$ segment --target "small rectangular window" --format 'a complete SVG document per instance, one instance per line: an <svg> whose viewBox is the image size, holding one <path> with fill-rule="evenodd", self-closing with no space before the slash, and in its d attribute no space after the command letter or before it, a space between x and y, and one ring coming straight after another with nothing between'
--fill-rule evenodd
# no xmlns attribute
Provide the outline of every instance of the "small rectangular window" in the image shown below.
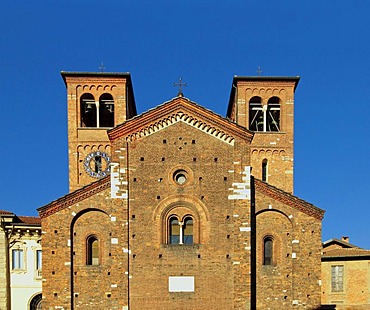
<svg viewBox="0 0 370 310"><path fill-rule="evenodd" d="M42 268L42 252L41 250L37 250L36 253L36 268L37 270L41 270Z"/></svg>
<svg viewBox="0 0 370 310"><path fill-rule="evenodd" d="M337 266L332 266L331 269L331 282L332 292L343 292L343 273L344 267L343 265L339 265Z"/></svg>
<svg viewBox="0 0 370 310"><path fill-rule="evenodd" d="M24 253L22 249L15 249L13 250L12 251L12 269L15 270L24 269Z"/></svg>

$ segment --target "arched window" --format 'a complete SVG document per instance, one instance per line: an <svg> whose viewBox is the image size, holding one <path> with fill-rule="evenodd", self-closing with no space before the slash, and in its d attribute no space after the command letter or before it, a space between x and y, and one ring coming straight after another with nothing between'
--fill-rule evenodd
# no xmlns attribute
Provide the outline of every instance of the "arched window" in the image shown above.
<svg viewBox="0 0 370 310"><path fill-rule="evenodd" d="M42 308L42 295L41 293L36 295L35 295L30 302L30 308L28 309L33 310L41 310Z"/></svg>
<svg viewBox="0 0 370 310"><path fill-rule="evenodd" d="M268 100L267 111L267 131L274 131L276 132L280 131L280 99L277 97L272 97Z"/></svg>
<svg viewBox="0 0 370 310"><path fill-rule="evenodd" d="M249 104L249 129L253 131L263 131L264 125L264 114L262 108L262 99L259 97L255 96L250 99Z"/></svg>
<svg viewBox="0 0 370 310"><path fill-rule="evenodd" d="M262 162L262 181L267 182L267 175L268 173L267 169L268 167L268 163L267 159L264 159Z"/></svg>
<svg viewBox="0 0 370 310"><path fill-rule="evenodd" d="M80 101L81 122L81 127L97 127L97 113L96 106L94 98L92 94L86 93L81 96Z"/></svg>
<svg viewBox="0 0 370 310"><path fill-rule="evenodd" d="M194 242L194 227L193 218L190 216L185 216L181 223L180 221L179 221L177 216L172 216L169 218L168 225L168 234L169 232L168 239L168 243L173 244L193 244Z"/></svg>
<svg viewBox="0 0 370 310"><path fill-rule="evenodd" d="M114 127L114 102L113 98L111 94L104 94L100 96L99 103L99 126L97 127Z"/></svg>
<svg viewBox="0 0 370 310"><path fill-rule="evenodd" d="M173 216L169 218L169 243L172 244L179 244L180 242L180 227L178 219L176 216Z"/></svg>
<svg viewBox="0 0 370 310"><path fill-rule="evenodd" d="M99 265L99 258L100 254L99 247L99 242L98 238L94 235L92 235L87 238L87 260L86 264L89 265Z"/></svg>
<svg viewBox="0 0 370 310"><path fill-rule="evenodd" d="M184 220L183 224L183 228L184 244L193 244L193 219L190 217L186 217Z"/></svg>
<svg viewBox="0 0 370 310"><path fill-rule="evenodd" d="M263 254L263 265L272 265L273 263L273 241L271 237L266 237L263 242L263 249L264 253Z"/></svg>
<svg viewBox="0 0 370 310"><path fill-rule="evenodd" d="M262 104L262 98L255 96L250 99L249 104L249 129L253 131L274 132L280 131L280 100L277 96L271 97L268 101L267 106Z"/></svg>

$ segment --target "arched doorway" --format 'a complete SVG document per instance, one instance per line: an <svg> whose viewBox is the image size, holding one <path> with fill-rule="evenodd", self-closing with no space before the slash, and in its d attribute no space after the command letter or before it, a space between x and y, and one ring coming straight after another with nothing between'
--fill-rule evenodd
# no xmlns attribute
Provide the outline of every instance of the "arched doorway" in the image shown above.
<svg viewBox="0 0 370 310"><path fill-rule="evenodd" d="M42 308L42 294L40 293L36 295L31 299L30 304L30 308L28 309L33 310L41 310Z"/></svg>

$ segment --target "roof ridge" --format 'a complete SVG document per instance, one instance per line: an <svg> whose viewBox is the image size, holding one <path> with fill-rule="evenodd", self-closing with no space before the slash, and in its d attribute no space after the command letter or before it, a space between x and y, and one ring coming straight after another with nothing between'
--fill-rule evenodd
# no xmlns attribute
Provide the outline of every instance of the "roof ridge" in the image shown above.
<svg viewBox="0 0 370 310"><path fill-rule="evenodd" d="M278 188L277 187L267 183L255 178L255 182L256 188L262 191L266 194L280 201L300 210L301 211L317 219L322 220L324 216L325 211L302 199L292 194Z"/></svg>
<svg viewBox="0 0 370 310"><path fill-rule="evenodd" d="M89 184L83 187L65 195L58 199L53 201L48 204L37 209L41 218L47 217L48 216L63 209L71 204L76 203L82 200L95 194L100 191L110 187L110 177L109 175L105 177Z"/></svg>
<svg viewBox="0 0 370 310"><path fill-rule="evenodd" d="M216 126L221 130L237 136L241 135L252 139L254 133L246 128L215 112L198 104L185 97L176 97L163 103L131 118L111 129L107 131L110 140L116 139L121 136L125 135L129 133L132 135L139 132L148 130L152 127L161 127L162 122L168 123L163 119L165 113L167 118L167 115L173 113L177 113L181 111L180 106L186 111L190 113L199 114L199 119L204 119L209 126ZM161 119L160 124L152 124L150 116L151 116L155 119ZM135 124L140 118L143 122ZM168 110L163 108L169 106ZM126 126L126 130L122 129Z"/></svg>

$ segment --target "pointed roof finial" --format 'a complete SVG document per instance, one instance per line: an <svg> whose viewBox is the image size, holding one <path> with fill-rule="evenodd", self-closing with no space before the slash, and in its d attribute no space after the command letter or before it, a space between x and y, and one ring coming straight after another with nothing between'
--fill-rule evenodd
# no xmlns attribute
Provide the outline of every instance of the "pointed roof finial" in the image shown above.
<svg viewBox="0 0 370 310"><path fill-rule="evenodd" d="M188 83L183 83L182 80L182 78L177 79L180 81L176 83L173 83L173 86L178 86L179 88L179 90L177 96L179 97L183 97L182 88L184 85L186 88L187 84Z"/></svg>
<svg viewBox="0 0 370 310"><path fill-rule="evenodd" d="M107 68L105 68L103 63L102 61L99 67L99 69L102 71L100 72L105 72L103 71Z"/></svg>
<svg viewBox="0 0 370 310"><path fill-rule="evenodd" d="M261 76L262 72L263 72L260 66L258 66L257 72L258 76Z"/></svg>

